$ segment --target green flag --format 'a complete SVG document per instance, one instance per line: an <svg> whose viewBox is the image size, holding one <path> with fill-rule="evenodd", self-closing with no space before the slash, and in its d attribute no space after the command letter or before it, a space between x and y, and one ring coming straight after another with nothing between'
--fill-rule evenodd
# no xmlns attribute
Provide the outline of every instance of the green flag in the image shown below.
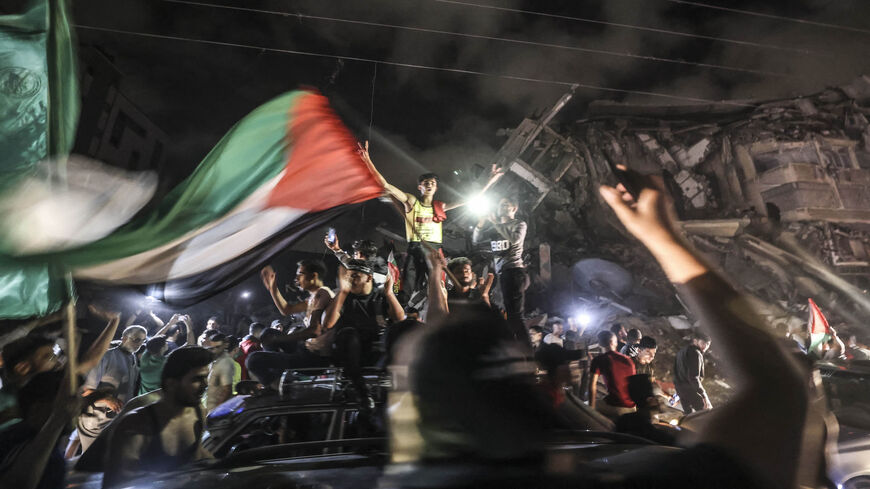
<svg viewBox="0 0 870 489"><path fill-rule="evenodd" d="M75 49L68 19L68 0L29 0L21 12L0 16L0 192L28 173L39 161L49 157L62 157L68 154L73 145L80 104L77 86ZM24 265L8 257L0 257L0 318L20 318L51 313L59 308L69 295L63 272L48 265L32 264Z"/></svg>

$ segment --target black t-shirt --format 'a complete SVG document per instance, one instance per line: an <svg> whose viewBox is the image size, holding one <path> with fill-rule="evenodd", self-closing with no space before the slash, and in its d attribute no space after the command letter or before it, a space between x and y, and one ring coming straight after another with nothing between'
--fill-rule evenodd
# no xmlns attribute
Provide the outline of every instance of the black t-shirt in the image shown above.
<svg viewBox="0 0 870 489"><path fill-rule="evenodd" d="M373 289L371 293L367 295L348 294L342 307L340 316L335 326L336 331L349 327L354 327L362 331L369 332L376 332L385 326L388 308L385 296L383 290Z"/></svg>
<svg viewBox="0 0 870 489"><path fill-rule="evenodd" d="M447 291L448 292L447 296L449 301L457 300L461 300L469 302L482 300L482 295L479 289L475 288L472 288L467 291L468 292L462 293L457 286Z"/></svg>

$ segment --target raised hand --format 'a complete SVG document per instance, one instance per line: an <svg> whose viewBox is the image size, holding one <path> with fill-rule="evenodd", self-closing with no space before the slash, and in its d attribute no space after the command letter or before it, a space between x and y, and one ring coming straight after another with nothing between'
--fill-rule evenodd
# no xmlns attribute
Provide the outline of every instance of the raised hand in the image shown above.
<svg viewBox="0 0 870 489"><path fill-rule="evenodd" d="M324 238L324 243L328 249L329 249L336 252L341 250L341 249L337 235L336 234L334 242L330 242L329 239L329 235L327 234Z"/></svg>
<svg viewBox="0 0 870 489"><path fill-rule="evenodd" d="M121 312L107 311L91 303L88 307L89 312L96 316L108 321L116 319L120 320Z"/></svg>
<svg viewBox="0 0 870 489"><path fill-rule="evenodd" d="M338 275L339 289L344 292L350 292L352 285L349 271L343 267L340 268Z"/></svg>
<svg viewBox="0 0 870 489"><path fill-rule="evenodd" d="M667 196L651 178L637 175L638 180L645 182L636 201L620 183L617 187L600 186L600 193L603 198L613 210L617 217L628 231L647 246L666 240L674 240L676 236L671 202Z"/></svg>
<svg viewBox="0 0 870 489"><path fill-rule="evenodd" d="M266 265L260 272L261 278L267 290L272 290L276 285L276 273L274 269L270 265Z"/></svg>

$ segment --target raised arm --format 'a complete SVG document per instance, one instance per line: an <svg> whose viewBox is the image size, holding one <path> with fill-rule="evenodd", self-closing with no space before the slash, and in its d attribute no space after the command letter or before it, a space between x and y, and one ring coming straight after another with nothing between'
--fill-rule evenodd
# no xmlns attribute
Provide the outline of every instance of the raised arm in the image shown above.
<svg viewBox="0 0 870 489"><path fill-rule="evenodd" d="M156 324L158 329L158 333L155 333L155 335L160 334L164 331L165 325L165 324L153 311L149 311L149 315L155 323Z"/></svg>
<svg viewBox="0 0 870 489"><path fill-rule="evenodd" d="M416 201L416 196L406 193L386 181L382 174L377 170L372 161L368 149L368 142L366 141L364 145L360 143L358 151L361 157L366 163L370 169L384 187L385 192L392 198L403 205L406 212L410 211Z"/></svg>
<svg viewBox="0 0 870 489"><path fill-rule="evenodd" d="M329 304L326 309L323 315L323 327L327 329L333 328L340 318L342 308L351 288L351 284L347 276L347 270L342 267L339 271L338 279L339 283L339 291Z"/></svg>
<svg viewBox="0 0 870 489"><path fill-rule="evenodd" d="M156 336L166 334L169 330L179 322L181 315L179 314L173 314L169 321L163 325L162 321L152 312L150 313L155 320L155 322L159 321L160 329L153 335Z"/></svg>
<svg viewBox="0 0 870 489"><path fill-rule="evenodd" d="M270 266L266 266L261 271L261 277L265 287L269 291L274 303L281 314L285 316L296 313L304 312L307 307L306 301L302 301L294 303L288 303L278 289L275 270Z"/></svg>
<svg viewBox="0 0 870 489"><path fill-rule="evenodd" d="M488 273L481 290L481 297L487 306L491 307L490 298L490 293L492 286L494 282L494 273Z"/></svg>
<svg viewBox="0 0 870 489"><path fill-rule="evenodd" d="M335 240L331 242L329 240L329 235L324 237L324 243L327 248L331 250L341 263L344 264L351 259L350 254L345 251L340 247L339 240L337 235L335 236Z"/></svg>
<svg viewBox="0 0 870 489"><path fill-rule="evenodd" d="M108 349L110 344L116 333L121 320L121 314L117 312L107 312L100 309L93 305L89 305L89 310L91 313L106 320L107 323L103 330L97 338L91 345L81 358L77 368L78 375L85 375L98 365L103 356Z"/></svg>
<svg viewBox="0 0 870 489"><path fill-rule="evenodd" d="M445 260L438 251L433 250L428 253L427 262L429 266L428 293L428 305L427 322L433 322L445 316L449 313L449 309L446 292L442 283L442 277L445 264Z"/></svg>
<svg viewBox="0 0 870 489"><path fill-rule="evenodd" d="M181 347L187 346L191 346L195 345L194 340L195 337L193 331L192 324L192 320L189 315L185 314L180 320L184 322L186 329L185 343Z"/></svg>
<svg viewBox="0 0 870 489"><path fill-rule="evenodd" d="M669 204L656 182L648 179L636 202L623 188L601 187L601 194L627 230L648 248L677 289L690 311L702 321L723 359L723 368L729 368L737 381L736 392L731 402L711 412L708 421L699 434L699 442L719 447L757 474L764 474L775 487L794 487L797 474L797 461L801 456L803 436L809 412L808 380L795 361L764 328L750 306L733 287L709 268L699 256L685 244L676 232ZM816 461L822 460L822 453L811 454ZM763 413L777 413L773 417Z"/></svg>
<svg viewBox="0 0 870 489"><path fill-rule="evenodd" d="M384 290L386 302L388 309L388 314L391 320L395 322L405 320L405 313L393 290L393 279L392 275L388 273L384 286Z"/></svg>

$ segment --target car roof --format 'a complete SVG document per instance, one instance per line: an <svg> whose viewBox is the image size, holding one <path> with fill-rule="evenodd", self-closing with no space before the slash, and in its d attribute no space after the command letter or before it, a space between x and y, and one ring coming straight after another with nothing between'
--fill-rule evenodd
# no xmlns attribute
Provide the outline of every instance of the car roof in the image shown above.
<svg viewBox="0 0 870 489"><path fill-rule="evenodd" d="M866 375L870 375L870 361L866 360L833 360L829 361L821 361L816 363L816 367L821 370L830 371L840 371L850 373Z"/></svg>

